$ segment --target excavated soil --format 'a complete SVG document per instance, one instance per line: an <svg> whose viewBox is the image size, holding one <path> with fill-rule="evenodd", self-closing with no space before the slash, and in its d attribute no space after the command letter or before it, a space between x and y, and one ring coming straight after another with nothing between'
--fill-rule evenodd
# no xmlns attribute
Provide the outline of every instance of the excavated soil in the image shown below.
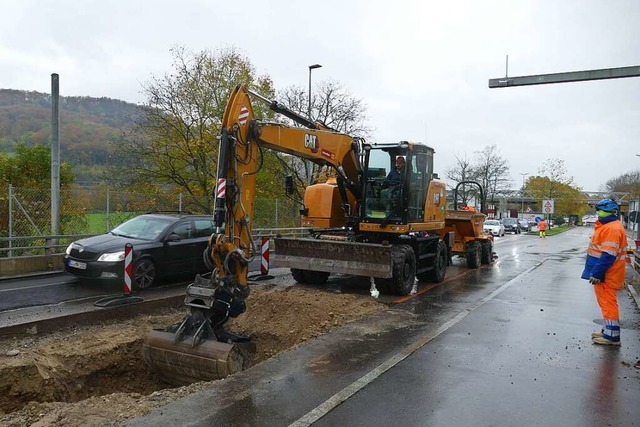
<svg viewBox="0 0 640 427"><path fill-rule="evenodd" d="M157 407L206 387L210 383L197 383L178 388L171 388L145 367L141 357L141 347L144 336L151 328L161 328L179 321L186 312L176 310L168 313L139 316L129 320L84 327L80 326L47 335L0 340L0 426L108 426L117 425L127 419L142 415ZM262 361L337 327L384 309L385 305L369 296L365 285L359 291L347 293L332 292L331 286L324 288L302 286L288 287L273 285L252 286L246 313L228 323L228 330L252 337L257 349L254 364Z"/></svg>

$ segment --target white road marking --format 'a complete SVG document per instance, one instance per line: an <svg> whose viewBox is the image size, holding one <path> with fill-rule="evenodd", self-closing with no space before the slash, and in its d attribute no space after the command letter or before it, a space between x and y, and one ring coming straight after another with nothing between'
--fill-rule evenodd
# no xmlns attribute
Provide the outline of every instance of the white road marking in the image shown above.
<svg viewBox="0 0 640 427"><path fill-rule="evenodd" d="M528 274L547 260L544 260L529 268L482 299L470 307L466 309L442 325L432 333L426 334L419 338L413 343L407 346L375 368L325 401L290 425L289 427L305 427L309 426L324 416L332 410L369 384L385 372L393 367L435 338L459 322L472 312L504 291L523 276Z"/></svg>
<svg viewBox="0 0 640 427"><path fill-rule="evenodd" d="M63 282L57 282L31 286L27 286L15 288L4 289L0 289L0 292L10 291L21 290L33 289L43 287L54 286L73 283L74 282L70 282L67 281Z"/></svg>

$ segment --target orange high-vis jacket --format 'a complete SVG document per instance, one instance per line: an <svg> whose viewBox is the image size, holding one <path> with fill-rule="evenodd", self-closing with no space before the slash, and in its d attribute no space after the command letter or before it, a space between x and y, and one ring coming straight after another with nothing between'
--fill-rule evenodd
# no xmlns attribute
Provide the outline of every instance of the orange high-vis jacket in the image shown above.
<svg viewBox="0 0 640 427"><path fill-rule="evenodd" d="M541 220L538 224L538 230L541 231L546 231L548 227L546 222L545 220Z"/></svg>
<svg viewBox="0 0 640 427"><path fill-rule="evenodd" d="M597 278L609 285L615 288L620 288L624 287L627 252L626 254L627 242L626 233L620 221L616 217L611 218L607 217L596 222L593 236L591 238L587 253L587 258L582 278L587 279L591 277Z"/></svg>

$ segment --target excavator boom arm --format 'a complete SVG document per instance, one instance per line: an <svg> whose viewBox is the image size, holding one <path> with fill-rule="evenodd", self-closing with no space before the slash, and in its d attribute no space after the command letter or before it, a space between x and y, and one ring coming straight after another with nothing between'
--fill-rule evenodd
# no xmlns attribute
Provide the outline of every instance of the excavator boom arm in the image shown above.
<svg viewBox="0 0 640 427"><path fill-rule="evenodd" d="M335 131L319 123L314 123L300 115L248 89L243 85L238 85L231 94L223 116L218 165L215 210L214 216L217 227L225 226L225 234L229 242L236 245L249 257L251 244L250 227L252 223L255 193L255 180L259 165L260 152L261 147L288 154L320 164L332 167L343 182L346 188L359 199L361 189L360 182L362 171L359 155L362 151L362 140ZM298 128L276 123L256 120L254 114L251 98L255 98L267 104L272 110L288 117L307 128Z"/></svg>

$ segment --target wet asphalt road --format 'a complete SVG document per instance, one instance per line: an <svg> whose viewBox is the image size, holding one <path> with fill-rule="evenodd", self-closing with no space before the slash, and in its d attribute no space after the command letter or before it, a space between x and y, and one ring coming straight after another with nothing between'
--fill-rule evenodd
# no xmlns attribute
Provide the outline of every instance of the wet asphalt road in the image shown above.
<svg viewBox="0 0 640 427"><path fill-rule="evenodd" d="M0 280L0 312L5 311L50 304L55 304L66 301L71 301L86 298L117 294L122 292L116 285L106 286L94 284L88 285L80 283L77 279L70 275L61 273L38 276Z"/></svg>
<svg viewBox="0 0 640 427"><path fill-rule="evenodd" d="M382 313L344 327L225 380L212 383L210 388L157 410L143 418L133 420L127 425L258 426L391 426L640 426L640 371L632 366L640 357L640 311L626 289L619 292L622 346L618 348L594 346L589 334L600 329L600 315L590 284L579 278L584 260L584 252L592 229L580 228L541 240L534 236L508 236L497 239L496 251L500 257L494 265L474 270L453 267L441 285L422 285L417 296Z"/></svg>
<svg viewBox="0 0 640 427"><path fill-rule="evenodd" d="M82 281L68 273L58 272L27 277L5 278L0 279L0 312L47 305L57 304L71 301L94 300L109 296L118 296L124 293L122 285L114 282ZM164 282L154 288L180 286L185 286L189 283L191 278L183 278L168 282ZM250 271L259 271L260 267L259 260L255 260L250 266ZM145 296L149 291L134 291L135 295Z"/></svg>

